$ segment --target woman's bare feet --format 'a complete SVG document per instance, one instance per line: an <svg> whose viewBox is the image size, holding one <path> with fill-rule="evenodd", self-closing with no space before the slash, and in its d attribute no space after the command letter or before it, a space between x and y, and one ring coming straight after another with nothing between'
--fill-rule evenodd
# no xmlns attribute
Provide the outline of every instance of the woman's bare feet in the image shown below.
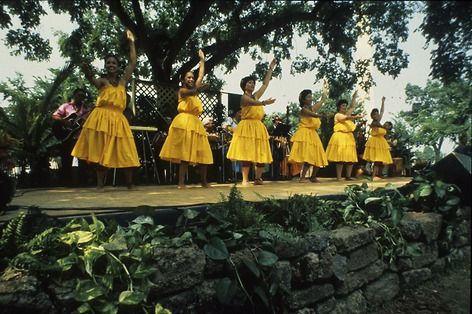
<svg viewBox="0 0 472 314"><path fill-rule="evenodd" d="M186 185L178 185L177 188L180 189L186 189L187 188Z"/></svg>

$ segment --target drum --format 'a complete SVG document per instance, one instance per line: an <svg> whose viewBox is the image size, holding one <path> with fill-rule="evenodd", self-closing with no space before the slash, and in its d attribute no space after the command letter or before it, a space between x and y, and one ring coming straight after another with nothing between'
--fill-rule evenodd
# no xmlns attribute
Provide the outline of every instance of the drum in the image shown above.
<svg viewBox="0 0 472 314"><path fill-rule="evenodd" d="M395 176L402 176L404 171L404 161L402 157L395 157L397 158L392 158L393 160L394 169L393 174Z"/></svg>

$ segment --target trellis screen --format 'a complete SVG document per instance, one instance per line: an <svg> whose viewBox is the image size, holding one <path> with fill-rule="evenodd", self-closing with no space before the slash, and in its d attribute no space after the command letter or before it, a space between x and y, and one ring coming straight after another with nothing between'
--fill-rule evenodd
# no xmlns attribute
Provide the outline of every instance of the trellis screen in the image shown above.
<svg viewBox="0 0 472 314"><path fill-rule="evenodd" d="M132 82L132 92L131 105L134 109L134 115L130 122L134 125L147 126L152 126L164 131L167 130L173 118L177 113L177 94L178 86L152 82L148 81L134 79ZM199 97L203 104L203 111L200 118L210 117L214 119L218 126L223 121L224 109L221 100L221 92L217 91L207 91L200 93Z"/></svg>

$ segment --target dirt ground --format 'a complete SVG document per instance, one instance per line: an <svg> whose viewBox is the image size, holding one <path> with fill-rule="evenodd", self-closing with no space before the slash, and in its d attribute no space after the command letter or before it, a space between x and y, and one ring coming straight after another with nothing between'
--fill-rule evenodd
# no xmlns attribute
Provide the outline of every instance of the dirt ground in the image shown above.
<svg viewBox="0 0 472 314"><path fill-rule="evenodd" d="M471 284L470 263L461 262L456 264L444 273L440 274L435 274L433 278L427 282L413 289L404 290L395 300L379 308L369 310L369 314L398 314L402 313L413 314L470 314L470 286Z"/></svg>

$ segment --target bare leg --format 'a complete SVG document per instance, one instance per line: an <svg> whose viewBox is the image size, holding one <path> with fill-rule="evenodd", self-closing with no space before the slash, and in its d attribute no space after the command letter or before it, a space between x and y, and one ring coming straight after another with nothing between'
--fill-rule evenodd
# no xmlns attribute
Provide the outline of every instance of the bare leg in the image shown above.
<svg viewBox="0 0 472 314"><path fill-rule="evenodd" d="M97 190L99 191L103 191L104 188L104 184L106 173L108 169L109 168L104 167L100 165L97 165L96 173L97 175Z"/></svg>
<svg viewBox="0 0 472 314"><path fill-rule="evenodd" d="M343 164L339 162L337 163L336 164L336 174L337 180L341 180L342 174Z"/></svg>
<svg viewBox="0 0 472 314"><path fill-rule="evenodd" d="M129 190L134 188L133 181L133 168L129 167L131 168L125 168L124 171L125 176L126 184Z"/></svg>
<svg viewBox="0 0 472 314"><path fill-rule="evenodd" d="M353 164L347 164L345 168L345 172L346 178L347 180L351 179L352 170L353 168Z"/></svg>
<svg viewBox="0 0 472 314"><path fill-rule="evenodd" d="M262 179L262 175L264 168L264 166L258 165L256 165L255 174L255 184L263 184Z"/></svg>
<svg viewBox="0 0 472 314"><path fill-rule="evenodd" d="M300 173L300 177L299 181L302 182L305 180L306 172L308 171L309 167L310 166L306 163L303 163L302 168Z"/></svg>
<svg viewBox="0 0 472 314"><path fill-rule="evenodd" d="M310 181L313 182L319 182L319 181L316 176L319 169L319 167L315 166L313 166L313 169L312 174L310 178Z"/></svg>
<svg viewBox="0 0 472 314"><path fill-rule="evenodd" d="M242 166L242 185L248 185L249 183L249 173L250 167L248 166Z"/></svg>
<svg viewBox="0 0 472 314"><path fill-rule="evenodd" d="M204 187L210 187L210 186L207 181L207 166L206 164L202 164L198 167L200 167L201 183L201 186Z"/></svg>
<svg viewBox="0 0 472 314"><path fill-rule="evenodd" d="M179 173L178 188L180 189L185 188L185 179L188 169L188 163L182 161L179 165Z"/></svg>

